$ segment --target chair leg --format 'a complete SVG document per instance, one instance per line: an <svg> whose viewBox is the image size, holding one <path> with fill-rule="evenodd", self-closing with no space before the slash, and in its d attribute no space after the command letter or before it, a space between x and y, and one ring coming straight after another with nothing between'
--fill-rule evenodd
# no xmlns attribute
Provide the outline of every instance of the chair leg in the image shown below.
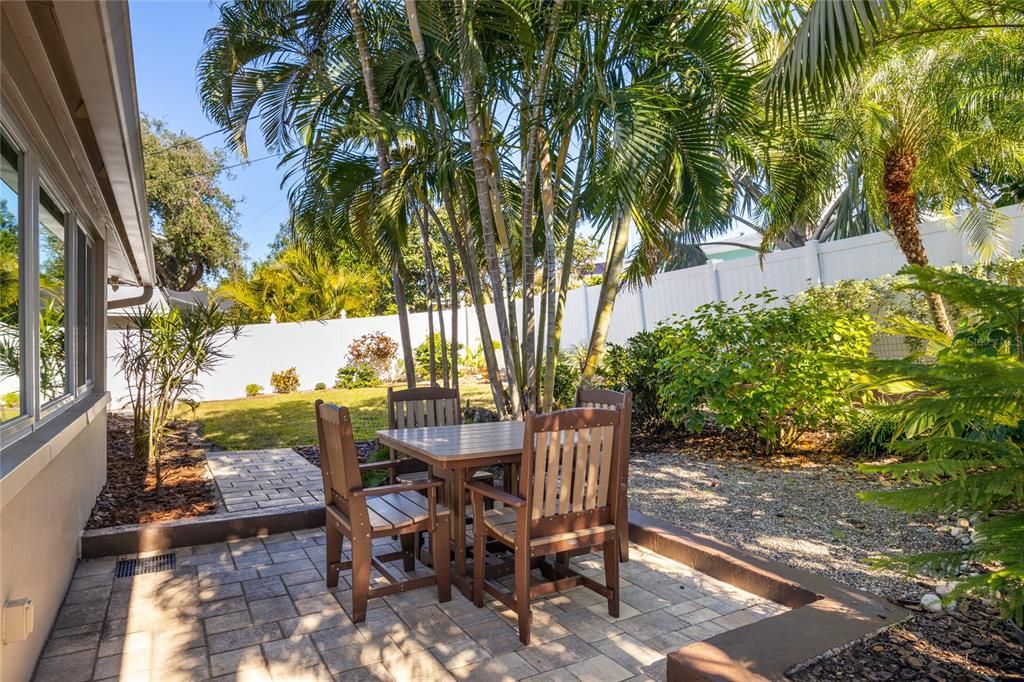
<svg viewBox="0 0 1024 682"><path fill-rule="evenodd" d="M339 575L340 571L335 565L332 569L332 565L342 560L343 536L339 529L328 523L326 527L327 544L326 545L326 587L331 588L336 587L339 581Z"/></svg>
<svg viewBox="0 0 1024 682"><path fill-rule="evenodd" d="M603 543L603 549L605 568L605 578L606 586L609 590L608 599L608 611L609 615L615 618L619 617L619 543L617 537Z"/></svg>
<svg viewBox="0 0 1024 682"><path fill-rule="evenodd" d="M622 562L629 562L629 536L628 513L628 501L625 488L621 488L620 493L618 519L616 532L619 537L619 557Z"/></svg>
<svg viewBox="0 0 1024 682"><path fill-rule="evenodd" d="M517 547L515 554L515 604L518 617L518 625L520 640L525 646L530 644L530 632L532 617L530 605L530 578L531 560L529 547Z"/></svg>
<svg viewBox="0 0 1024 682"><path fill-rule="evenodd" d="M443 603L451 600L450 536L448 519L442 518L430 534L430 542L437 584L438 596L439 601Z"/></svg>
<svg viewBox="0 0 1024 682"><path fill-rule="evenodd" d="M475 606L483 607L483 587L485 578L487 534L485 524L482 519L474 519L473 568L472 599Z"/></svg>
<svg viewBox="0 0 1024 682"><path fill-rule="evenodd" d="M412 533L407 533L399 536L403 554L403 569L407 572L415 570L415 553L419 544L418 539L419 531Z"/></svg>
<svg viewBox="0 0 1024 682"><path fill-rule="evenodd" d="M352 544L352 621L357 623L365 620L366 616L372 561L372 543L370 538L361 538L357 540L353 537Z"/></svg>

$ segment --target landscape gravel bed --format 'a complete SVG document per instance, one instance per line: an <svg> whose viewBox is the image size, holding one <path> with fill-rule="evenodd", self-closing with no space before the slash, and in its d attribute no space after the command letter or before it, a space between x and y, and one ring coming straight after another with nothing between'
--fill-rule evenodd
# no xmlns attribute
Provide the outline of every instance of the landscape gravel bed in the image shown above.
<svg viewBox="0 0 1024 682"><path fill-rule="evenodd" d="M928 588L893 572L870 569L863 561L868 557L888 552L912 553L955 549L960 543L947 532L939 532L943 522L933 517L907 515L896 510L860 501L857 492L885 487L885 482L858 472L853 464L842 461L817 463L803 459L791 466L749 458L713 458L684 448L669 448L659 452L638 451L635 446L630 462L630 508L667 520L687 530L706 535L761 556L824 575L837 581L897 600L917 600Z"/></svg>

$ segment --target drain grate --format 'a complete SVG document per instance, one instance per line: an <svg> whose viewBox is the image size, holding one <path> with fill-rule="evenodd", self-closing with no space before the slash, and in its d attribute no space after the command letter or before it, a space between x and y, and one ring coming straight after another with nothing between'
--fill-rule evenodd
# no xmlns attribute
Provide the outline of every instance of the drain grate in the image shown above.
<svg viewBox="0 0 1024 682"><path fill-rule="evenodd" d="M172 553L142 558L119 559L116 565L115 578L131 577L137 575L171 570L176 567L176 555Z"/></svg>

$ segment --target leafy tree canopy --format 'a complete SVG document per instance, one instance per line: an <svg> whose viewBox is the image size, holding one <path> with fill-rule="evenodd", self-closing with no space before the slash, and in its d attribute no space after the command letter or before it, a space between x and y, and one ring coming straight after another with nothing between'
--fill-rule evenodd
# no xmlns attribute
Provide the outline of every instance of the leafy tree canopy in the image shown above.
<svg viewBox="0 0 1024 682"><path fill-rule="evenodd" d="M222 151L206 149L202 144L187 134L171 132L163 120L142 118L142 131L147 194L151 220L156 237L154 246L159 284L175 290L188 291L212 279L241 268L245 244L237 232L238 217L235 200L220 185L226 158Z"/></svg>

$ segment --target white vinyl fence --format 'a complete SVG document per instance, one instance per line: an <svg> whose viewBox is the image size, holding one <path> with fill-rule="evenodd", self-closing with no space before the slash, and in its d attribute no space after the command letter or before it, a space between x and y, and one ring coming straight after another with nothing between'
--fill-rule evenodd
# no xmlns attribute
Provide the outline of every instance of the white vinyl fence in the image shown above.
<svg viewBox="0 0 1024 682"><path fill-rule="evenodd" d="M868 279L897 272L906 262L889 233L880 233L820 244L812 242L801 248L770 253L764 257L710 262L706 265L660 274L648 285L635 290L625 289L618 294L608 338L618 344L641 330L649 330L674 314L689 315L700 305L715 300L729 300L741 294L773 289L781 296L792 295L816 285L847 279ZM270 373L295 366L305 391L320 381L332 386L337 369L346 363L346 351L353 340L365 334L380 331L396 340L400 339L397 316L382 316L311 322L247 325L240 338L226 349L231 356L203 381L200 399L209 400L243 397L246 384L255 383L270 389ZM562 342L562 348L587 344L598 298L599 286L572 289L567 296ZM921 225L922 238L931 263L938 266L956 263L967 264L974 260L969 249L947 222L940 221ZM474 310L461 307L458 313L459 343L476 350L481 340ZM1018 255L1024 248L1024 207L1019 205L1003 210L1012 223L1011 254ZM108 385L116 405L125 403L124 384L111 357ZM411 339L416 346L427 338L427 313L410 314ZM112 356L120 345L121 330L108 331L108 349ZM492 305L486 309L495 337L497 328ZM445 311L446 331L451 334L451 311Z"/></svg>

